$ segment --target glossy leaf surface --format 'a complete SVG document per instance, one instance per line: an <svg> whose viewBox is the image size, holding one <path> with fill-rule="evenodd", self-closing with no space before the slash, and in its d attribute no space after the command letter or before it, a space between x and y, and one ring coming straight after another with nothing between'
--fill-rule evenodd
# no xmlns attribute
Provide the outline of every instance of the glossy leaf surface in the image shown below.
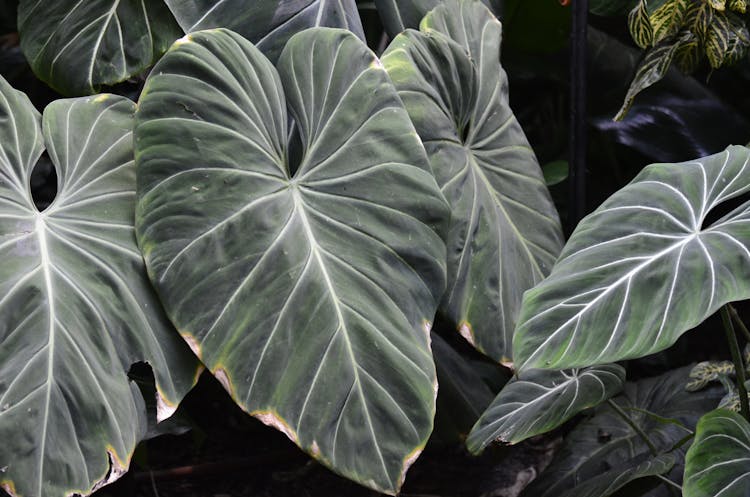
<svg viewBox="0 0 750 497"><path fill-rule="evenodd" d="M364 40L364 35L355 0L255 0L251 2L244 0L164 0L171 10L181 27L186 33L213 28L228 28L250 40L273 61L277 59L289 38L296 33L311 27L332 27L348 29Z"/></svg>
<svg viewBox="0 0 750 497"><path fill-rule="evenodd" d="M139 177L138 236L152 279L173 322L195 351L243 409L284 432L302 448L335 471L366 485L392 494L399 489L406 470L421 451L432 428L437 384L429 343L430 324L445 286L445 247L437 232L448 213L419 140L390 80L377 59L351 32L319 27L294 36L280 57L277 70L253 45L229 30L213 30L190 34L166 54L147 83L139 107L136 143ZM288 148L288 107L299 131L301 152L298 162Z"/></svg>
<svg viewBox="0 0 750 497"><path fill-rule="evenodd" d="M424 144L439 185L452 207L452 220L447 239L448 253L448 289L441 308L458 327L462 335L482 352L498 361L509 361L512 333L517 321L523 292L542 280L549 272L562 245L560 223L537 160L508 104L507 78L499 62L501 25L481 2L452 0L443 3L424 19L420 32L409 30L398 36L384 55L383 62L395 84Z"/></svg>
<svg viewBox="0 0 750 497"><path fill-rule="evenodd" d="M22 49L37 76L61 93L70 96L95 93L102 85L111 85L122 81L150 66L182 32L162 0L58 0L52 1L20 0L18 15Z"/></svg>
<svg viewBox="0 0 750 497"><path fill-rule="evenodd" d="M493 441L510 444L515 444L533 436L547 432L559 426L581 411L595 406L616 394L622 389L625 379L625 371L620 365L605 365L578 370L564 371L532 370L509 382L503 389L475 425L467 440L467 446L471 452L479 452Z"/></svg>
<svg viewBox="0 0 750 497"><path fill-rule="evenodd" d="M738 413L722 409L717 409L702 417L698 424L695 439L686 456L685 479L683 496L688 497L739 497L746 496L750 487L750 424Z"/></svg>
<svg viewBox="0 0 750 497"><path fill-rule="evenodd" d="M88 495L94 489L119 478L127 469L136 444L145 434L147 426L145 403L138 388L126 376L134 362L145 361L151 365L156 379L158 418L168 418L193 384L198 371L197 363L166 319L150 285L134 236L135 180L132 145L134 102L112 95L57 101L47 107L42 118L23 94L12 89L0 78L0 260L0 400L0 483L11 495L61 497L77 493ZM28 189L31 173L45 147L58 173L58 194L51 206L39 213Z"/></svg>
<svg viewBox="0 0 750 497"><path fill-rule="evenodd" d="M750 203L746 203L709 226L702 225L717 206L750 190L750 149L734 145L721 153L681 164L655 164L647 167L628 185L613 195L579 224L566 246L549 278L525 294L523 308L514 340L515 357L521 368L566 368L613 362L652 354L670 347L683 333L699 324L725 303L750 297L750 278L746 269L750 263Z"/></svg>

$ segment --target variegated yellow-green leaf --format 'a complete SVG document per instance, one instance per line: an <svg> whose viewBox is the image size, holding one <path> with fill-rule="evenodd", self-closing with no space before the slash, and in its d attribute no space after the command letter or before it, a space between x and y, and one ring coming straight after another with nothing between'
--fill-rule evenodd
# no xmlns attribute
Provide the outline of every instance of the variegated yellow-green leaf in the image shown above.
<svg viewBox="0 0 750 497"><path fill-rule="evenodd" d="M729 0L729 8L734 11L737 12L741 13L745 13L747 9L747 4L746 0Z"/></svg>
<svg viewBox="0 0 750 497"><path fill-rule="evenodd" d="M723 409L718 409L703 416L698 424L695 439L686 456L685 477L682 494L686 497L746 497L750 488L750 425L740 414Z"/></svg>
<svg viewBox="0 0 750 497"><path fill-rule="evenodd" d="M296 33L311 27L332 27L348 29L364 40L364 35L355 0L253 0L249 2L245 0L164 0L169 7L185 33L212 28L229 28L251 41L268 57L273 61L277 59L289 38Z"/></svg>
<svg viewBox="0 0 750 497"><path fill-rule="evenodd" d="M397 493L407 469L420 453L432 429L437 383L429 342L430 325L445 287L445 246L438 233L448 215L448 207L432 175L424 150L394 87L377 58L353 33L341 29L315 28L292 36L275 67L248 40L224 29L196 32L177 42L153 70L140 101L135 135L138 182L137 232L152 279L174 324L242 409L280 430L329 468L364 485L388 493ZM301 149L298 156L289 149L288 111L296 124Z"/></svg>
<svg viewBox="0 0 750 497"><path fill-rule="evenodd" d="M637 95L642 91L656 83L662 79L671 65L673 59L678 51L692 42L694 36L689 32L685 32L675 40L664 41L656 46L647 50L642 61L638 67L625 97L623 105L614 119L619 120L623 119L632 105Z"/></svg>
<svg viewBox="0 0 750 497"><path fill-rule="evenodd" d="M470 451L476 453L480 452L493 441L509 444L515 444L533 436L553 430L583 410L596 406L616 394L622 389L625 379L625 371L620 365L606 365L577 370L565 371L531 370L506 385L475 425L467 440L467 445Z"/></svg>
<svg viewBox="0 0 750 497"><path fill-rule="evenodd" d="M711 6L714 10L721 12L725 11L726 7L726 0L705 0L707 4Z"/></svg>
<svg viewBox="0 0 750 497"><path fill-rule="evenodd" d="M631 11L628 16L628 26L632 37L635 43L640 47L645 49L652 45L654 41L654 32L650 20L646 0L640 0L638 4Z"/></svg>
<svg viewBox="0 0 750 497"><path fill-rule="evenodd" d="M690 379L686 385L687 391L697 391L706 387L710 382L717 381L720 376L735 376L735 365L730 361L704 361L693 367L689 375Z"/></svg>
<svg viewBox="0 0 750 497"><path fill-rule="evenodd" d="M719 12L713 16L713 21L709 27L706 42L705 51L712 68L718 68L726 64L730 64L738 61L745 55L750 44L750 34L743 19L732 13L725 14Z"/></svg>
<svg viewBox="0 0 750 497"><path fill-rule="evenodd" d="M689 11L687 17L687 27L697 38L701 44L705 44L708 36L709 30L714 18L716 11L706 2L695 2Z"/></svg>
<svg viewBox="0 0 750 497"><path fill-rule="evenodd" d="M697 38L695 35L689 34L691 35L683 37L683 42L679 44L674 55L674 62L683 74L692 74L698 67L704 55L704 51Z"/></svg>
<svg viewBox="0 0 750 497"><path fill-rule="evenodd" d="M482 3L468 0L448 0L424 18L420 31L408 30L397 37L386 51L383 61L423 141L439 184L452 207L452 220L448 236L448 287L441 308L458 327L462 335L479 350L498 361L509 361L511 340L523 292L542 280L548 273L562 245L560 223L536 158L508 104L507 78L499 62L501 25Z"/></svg>
<svg viewBox="0 0 750 497"><path fill-rule="evenodd" d="M652 43L656 44L678 33L682 28L688 10L693 0L669 0L661 6L653 11L649 16L649 21L653 31L653 39Z"/></svg>
<svg viewBox="0 0 750 497"><path fill-rule="evenodd" d="M741 412L741 404L739 394L735 384L732 380L727 379L725 382L725 388L727 388L728 392L720 401L718 407L736 412ZM745 382L746 390L750 385L750 380Z"/></svg>
<svg viewBox="0 0 750 497"><path fill-rule="evenodd" d="M24 94L14 90L0 77L0 260L0 402L0 485L14 497L66 497L73 494L90 494L93 490L119 478L127 469L136 444L146 434L147 422L144 398L126 374L134 362L147 361L152 367L156 381L159 419L168 418L195 381L199 366L166 318L150 285L134 236L135 180L132 141L134 103L122 97L105 95L53 102L41 117ZM52 205L39 213L30 194L29 181L34 166L45 148L58 173L58 193Z"/></svg>
<svg viewBox="0 0 750 497"><path fill-rule="evenodd" d="M182 32L162 0L91 0L87 1L69 0L42 1L38 0L20 0L18 10L18 24L22 49L36 75L62 94L70 96L95 93L103 85L111 85L126 79L150 66Z"/></svg>
<svg viewBox="0 0 750 497"><path fill-rule="evenodd" d="M668 348L684 333L700 323L726 303L750 298L750 201L708 226L702 225L721 203L750 191L750 149L740 146L733 146L721 153L679 164L655 164L647 167L628 185L613 195L577 226L549 277L524 295L523 307L514 338L514 356L520 368L572 368L645 356Z"/></svg>

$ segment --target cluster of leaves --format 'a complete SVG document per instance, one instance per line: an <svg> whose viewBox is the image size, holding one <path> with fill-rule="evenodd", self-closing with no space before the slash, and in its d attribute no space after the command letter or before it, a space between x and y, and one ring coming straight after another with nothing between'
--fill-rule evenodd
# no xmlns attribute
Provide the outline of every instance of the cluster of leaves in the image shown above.
<svg viewBox="0 0 750 497"><path fill-rule="evenodd" d="M728 302L750 298L750 201L712 222L721 205L750 191L750 149L738 146L688 163L651 165L580 223L567 243L537 159L508 103L508 80L500 61L501 26L488 2L473 0L374 2L393 39L379 58L365 44L354 0L261 1L246 9L241 1L153 2L58 2L49 16L37 15L41 2L21 1L18 12L22 47L38 75L67 94L93 93L99 86L138 76L157 59L136 102L108 94L55 101L40 115L27 98L0 78L0 257L0 440L0 484L12 495L87 495L126 472L136 444L145 437L149 422L145 399L126 375L133 362L148 362L155 374L157 421L170 417L205 367L243 410L281 431L323 465L370 488L395 495L433 430L437 388L467 388L453 379L455 353L430 329L438 312L477 350L517 372L478 419L466 442L477 453L495 440L510 445L553 430L585 410L591 414L570 433L554 462L524 495L610 495L646 481L658 495L684 478L684 496L742 495L750 425L740 415L715 408L723 393L708 382L744 373L723 364L687 369L628 383L622 361L661 352ZM707 52L717 18L743 6L737 1L705 7L687 0L637 5L630 19L638 40L654 50L694 31L695 12L711 12L698 47ZM47 208L39 211L28 188L33 170L45 150L58 175L58 194ZM732 440L731 451L713 448L720 435Z"/></svg>
<svg viewBox="0 0 750 497"><path fill-rule="evenodd" d="M628 111L638 93L662 79L671 65L675 64L684 74L692 74L706 58L713 69L735 63L745 57L750 46L750 33L745 16L747 8L746 0L659 0L655 1L639 0L628 15L628 23L631 35L635 43L646 51L630 86L623 105L615 119L621 119Z"/></svg>

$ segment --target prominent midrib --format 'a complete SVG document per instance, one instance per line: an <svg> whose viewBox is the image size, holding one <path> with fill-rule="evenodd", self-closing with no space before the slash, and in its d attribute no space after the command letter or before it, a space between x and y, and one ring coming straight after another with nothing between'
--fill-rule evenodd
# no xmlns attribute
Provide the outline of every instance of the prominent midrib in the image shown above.
<svg viewBox="0 0 750 497"><path fill-rule="evenodd" d="M46 230L45 215L39 212L36 218L35 227L39 240L39 244L41 263L43 274L45 292L47 297L48 313L49 318L47 351L48 357L47 367L48 367L46 383L47 389L44 407L44 413L42 421L42 429L41 442L39 452L39 470L38 487L39 495L43 495L44 467L47 432L51 399L52 379L54 363L55 327L55 314L54 295L51 274L51 265L47 241Z"/></svg>
<svg viewBox="0 0 750 497"><path fill-rule="evenodd" d="M358 369L358 364L350 341L349 334L341 307L340 300L321 255L319 246L305 211L305 206L297 186L295 184L292 188L294 203L304 229L305 235L310 245L311 251L321 270L325 284L335 308L339 326L334 333L342 332L347 351L351 362L355 385L362 401L365 417L374 447L378 455L385 478L389 480L389 473L375 435L374 427L367 405ZM339 415L343 416L343 412Z"/></svg>

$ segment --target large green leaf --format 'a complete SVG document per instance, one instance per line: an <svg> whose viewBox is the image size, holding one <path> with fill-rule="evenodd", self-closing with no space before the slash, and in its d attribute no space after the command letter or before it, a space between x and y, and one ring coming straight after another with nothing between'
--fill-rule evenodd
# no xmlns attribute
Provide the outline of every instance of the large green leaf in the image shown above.
<svg viewBox="0 0 750 497"><path fill-rule="evenodd" d="M625 379L625 371L620 365L604 365L579 370L563 371L535 370L528 371L506 385L475 425L467 440L468 449L477 454L493 441L514 444L536 435L547 432L559 426L581 411L595 406L616 394L622 389Z"/></svg>
<svg viewBox="0 0 750 497"><path fill-rule="evenodd" d="M442 308L457 325L462 335L481 351L498 361L509 361L512 334L517 320L523 292L542 280L552 267L562 244L560 225L540 168L519 124L508 105L507 78L499 62L501 25L481 2L466 0L450 0L443 3L424 19L420 32L409 30L398 36L387 50L383 61L423 141L439 184L452 207L452 223L447 237L449 281Z"/></svg>
<svg viewBox="0 0 750 497"><path fill-rule="evenodd" d="M521 368L564 368L611 362L648 355L668 348L686 331L696 326L727 302L750 298L750 279L747 268L750 263L750 203L746 203L707 227L702 226L717 206L750 190L750 149L734 145L721 153L681 164L655 164L647 167L628 185L613 195L580 223L571 237L549 278L525 294L523 308L514 340L514 355Z"/></svg>
<svg viewBox="0 0 750 497"><path fill-rule="evenodd" d="M212 28L227 28L233 30L251 41L273 61L277 59L288 39L294 34L307 28L319 26L345 28L352 31L364 41L364 35L355 0L255 0L251 2L244 0L164 0L171 10L185 33Z"/></svg>
<svg viewBox="0 0 750 497"><path fill-rule="evenodd" d="M443 2L442 0L375 0L379 15L387 32L392 36L394 36L408 28L418 28L421 21L426 14ZM481 0L496 13L500 12L501 4L501 0Z"/></svg>
<svg viewBox="0 0 750 497"><path fill-rule="evenodd" d="M703 416L698 424L695 439L686 456L684 491L684 497L742 497L747 495L750 488L750 424L738 413L722 409L718 409Z"/></svg>
<svg viewBox="0 0 750 497"><path fill-rule="evenodd" d="M94 94L101 85L110 85L124 80L150 66L182 32L161 0L57 0L53 1L31 0L20 0L18 15L22 49L37 76L58 91L66 95Z"/></svg>
<svg viewBox="0 0 750 497"><path fill-rule="evenodd" d="M48 106L42 120L27 98L0 78L0 260L0 404L0 483L11 495L55 497L88 492L116 479L125 472L136 444L147 428L145 402L137 388L126 375L133 362L146 361L153 367L158 395L159 419L167 418L193 384L198 372L197 362L166 319L150 285L134 238L135 176L132 147L133 101L110 95L58 101ZM36 209L28 187L32 171L45 146L57 171L59 192L53 203L41 213Z"/></svg>
<svg viewBox="0 0 750 497"><path fill-rule="evenodd" d="M651 458L649 449L637 433L606 403L596 408L594 416L578 424L565 438L564 443L551 464L523 493L523 497L556 497L601 475L612 469L620 469L632 463L639 464L646 458ZM702 414L715 408L722 395L721 388L712 387L697 393L686 392L685 387L690 367L674 370L657 377L626 383L622 394L613 399L650 438L659 452L670 452L679 458L669 477L678 481L682 470L682 455L684 447L674 452L673 448L689 434ZM658 416L649 415L646 411L653 413Z"/></svg>
<svg viewBox="0 0 750 497"><path fill-rule="evenodd" d="M253 45L229 30L198 31L179 42L160 61L147 82L139 107L136 137L139 200L137 222L138 235L152 278L175 325L243 409L285 432L298 445L335 471L375 489L396 493L408 467L417 457L432 429L437 381L429 345L430 323L445 286L445 247L436 231L447 215L447 206L431 174L424 151L393 86L376 57L349 31L318 27L293 36L280 58L277 71ZM298 127L302 151L298 164L287 147L287 105Z"/></svg>

